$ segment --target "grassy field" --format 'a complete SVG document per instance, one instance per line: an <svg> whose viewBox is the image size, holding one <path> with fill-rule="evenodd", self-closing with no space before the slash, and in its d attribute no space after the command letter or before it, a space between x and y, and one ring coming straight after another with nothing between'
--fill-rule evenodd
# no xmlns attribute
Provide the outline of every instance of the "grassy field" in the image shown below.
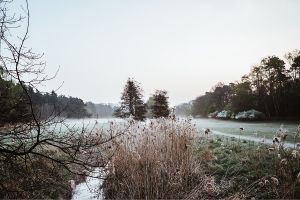
<svg viewBox="0 0 300 200"><path fill-rule="evenodd" d="M220 185L224 184L227 186L220 191L216 198L256 198L261 199L294 198L300 198L300 187L299 180L300 167L299 150L286 149L270 150L270 145L259 145L255 143L246 141L237 142L237 139L225 140L222 138L200 140L195 147L198 158L203 161L202 163L208 173L215 178L216 183Z"/></svg>
<svg viewBox="0 0 300 200"><path fill-rule="evenodd" d="M275 149L270 146L233 138L217 137L208 137L204 135L199 135L197 128L190 120L160 120L145 124L135 123L124 137L115 141L117 147L109 169L107 178L103 185L105 197L110 199L117 198L130 198L139 199L144 198L155 199L159 198L170 199L197 199L204 198L247 199L251 198L264 199L300 198L300 155L298 149Z"/></svg>
<svg viewBox="0 0 300 200"><path fill-rule="evenodd" d="M294 137L296 132L297 132L297 128L299 124L297 122L287 121L277 121L247 122L243 122L226 120L206 119L194 119L192 123L195 123L198 130L200 131L207 128L217 131L230 134L240 135L240 128L243 128L244 130L241 135L262 138L269 138L269 139L273 138L276 133L281 127L287 131L288 136L285 141L298 143L300 142L300 138Z"/></svg>

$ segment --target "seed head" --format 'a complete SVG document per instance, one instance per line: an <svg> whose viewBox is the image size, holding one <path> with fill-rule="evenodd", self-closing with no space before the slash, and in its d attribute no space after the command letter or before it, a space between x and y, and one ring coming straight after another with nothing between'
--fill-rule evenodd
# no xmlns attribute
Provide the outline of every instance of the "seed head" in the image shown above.
<svg viewBox="0 0 300 200"><path fill-rule="evenodd" d="M273 140L273 144L280 143L280 138L278 137L274 137Z"/></svg>
<svg viewBox="0 0 300 200"><path fill-rule="evenodd" d="M282 159L280 163L282 165L287 165L287 159Z"/></svg>
<svg viewBox="0 0 300 200"><path fill-rule="evenodd" d="M292 154L292 157L296 159L298 156L298 151L297 150L293 150L291 154Z"/></svg>
<svg viewBox="0 0 300 200"><path fill-rule="evenodd" d="M266 185L270 184L269 180L266 179L264 182L265 186Z"/></svg>
<svg viewBox="0 0 300 200"><path fill-rule="evenodd" d="M271 179L275 185L279 185L279 182L277 178L273 177L271 177Z"/></svg>

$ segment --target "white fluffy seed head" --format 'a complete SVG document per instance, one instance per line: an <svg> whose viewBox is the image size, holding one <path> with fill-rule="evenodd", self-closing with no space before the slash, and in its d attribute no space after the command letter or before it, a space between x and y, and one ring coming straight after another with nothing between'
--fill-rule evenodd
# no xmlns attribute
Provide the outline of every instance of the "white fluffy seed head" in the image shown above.
<svg viewBox="0 0 300 200"><path fill-rule="evenodd" d="M279 182L277 178L273 177L271 177L271 179L275 185L279 185Z"/></svg>

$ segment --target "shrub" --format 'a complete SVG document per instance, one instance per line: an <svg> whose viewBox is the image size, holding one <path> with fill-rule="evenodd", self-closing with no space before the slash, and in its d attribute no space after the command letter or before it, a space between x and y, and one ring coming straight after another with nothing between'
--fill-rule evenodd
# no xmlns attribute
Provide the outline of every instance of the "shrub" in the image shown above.
<svg viewBox="0 0 300 200"><path fill-rule="evenodd" d="M48 160L40 157L34 156L28 157L13 157L7 158L1 157L0 162L0 199L46 199L70 198L72 193L72 189L68 181L75 178L74 175L70 174L65 168L55 165ZM23 160L26 159L26 162Z"/></svg>

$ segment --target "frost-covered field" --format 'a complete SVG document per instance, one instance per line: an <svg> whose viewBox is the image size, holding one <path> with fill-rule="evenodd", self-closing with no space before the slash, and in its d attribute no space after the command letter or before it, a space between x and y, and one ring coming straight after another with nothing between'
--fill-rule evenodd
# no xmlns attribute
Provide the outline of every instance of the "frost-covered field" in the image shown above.
<svg viewBox="0 0 300 200"><path fill-rule="evenodd" d="M209 119L193 119L189 120L183 119L178 120L160 119L158 120L148 120L145 122L129 122L130 126L124 135L120 136L114 143L117 147L110 165L108 172L107 180L103 185L101 179L87 178L87 182L81 183L75 187L73 199L102 199L104 194L109 198L128 198L128 195L137 198L142 198L144 194L143 184L146 182L147 194L154 198L157 197L172 197L170 198L196 196L209 194L215 197L220 197L234 195L239 195L239 193L230 193L228 188L233 187L234 179L238 178L235 184L240 185L240 180L244 175L232 174L233 179L227 178L227 171L233 167L235 171L245 168L239 166L248 155L246 165L251 164L250 170L252 175L248 178L248 174L245 180L250 178L254 185L255 190L261 187L256 185L267 178L282 181L276 170L255 174L256 164L256 160L262 156L269 157L277 166L280 161L281 155L287 157L282 160L289 159L290 152L296 152L294 157L298 157L298 149L295 151L295 145L287 142L283 145L290 148L276 149L264 144L272 144L272 140L266 138L273 136L280 127L288 131L289 137L293 136L298 124L294 123L266 122L262 123L256 122L250 123L244 122L224 121ZM93 128L114 130L128 124L127 120L113 119L93 119L67 120L66 123L73 127L79 127L83 126L88 130ZM184 187L179 196L172 196L173 192L167 193L161 192L159 187L170 187L168 191L179 191L179 188ZM207 173L212 174L199 182L200 185L189 185L190 178L197 180ZM206 137L203 130L209 128L216 137ZM101 184L105 190L96 196ZM273 197L272 190L268 189L266 196ZM163 177L173 177L160 180L161 173L168 173ZM250 196L254 194L253 189L244 193ZM261 159L261 165L266 166L265 159ZM262 168L264 170L269 169L272 164L268 163L268 167ZM214 174L217 167L221 167L217 171L220 176ZM240 139L233 139L228 140L228 137L235 137ZM223 182L214 182L218 179L223 180ZM180 156L183 158L188 158L191 160L182 160ZM199 165L203 163L199 169L194 167ZM263 144L259 141L265 137ZM243 140L250 140L258 142L248 142ZM213 162L207 166L204 163ZM298 169L298 163L293 168ZM202 138L196 136L202 134ZM204 159L200 163L199 158ZM189 180L186 184L183 180ZM241 133L240 128L245 130ZM225 155L226 159L221 160ZM271 148L275 152L270 152ZM291 157L291 162L295 160ZM192 173L187 173L190 169ZM161 186L155 188L158 184ZM163 182L168 181L168 184Z"/></svg>
<svg viewBox="0 0 300 200"><path fill-rule="evenodd" d="M194 119L193 121L196 125L199 130L202 130L207 128L220 132L230 134L239 135L240 133L240 128L243 128L244 130L242 133L242 135L252 136L258 138L272 138L276 132L281 127L287 129L289 135L287 138L288 141L293 141L294 139L293 137L296 131L299 124L295 122L286 122L282 121L274 122L242 122L225 120L205 119Z"/></svg>
<svg viewBox="0 0 300 200"><path fill-rule="evenodd" d="M222 133L238 135L240 134L240 128L244 128L243 135L252 136L258 138L272 138L278 129L282 126L288 131L289 137L287 137L287 141L294 141L293 135L295 134L297 128L300 123L292 122L283 121L269 122L242 122L225 120L205 119L193 119L192 121L196 126L199 132L202 132L203 130L208 128L213 131L218 131L218 133ZM90 128L94 127L97 128L104 129L109 127L111 122L118 123L123 123L125 120L114 118L105 118L101 119L89 118L84 119L69 119L65 122L71 126L78 127L86 126L84 127Z"/></svg>

